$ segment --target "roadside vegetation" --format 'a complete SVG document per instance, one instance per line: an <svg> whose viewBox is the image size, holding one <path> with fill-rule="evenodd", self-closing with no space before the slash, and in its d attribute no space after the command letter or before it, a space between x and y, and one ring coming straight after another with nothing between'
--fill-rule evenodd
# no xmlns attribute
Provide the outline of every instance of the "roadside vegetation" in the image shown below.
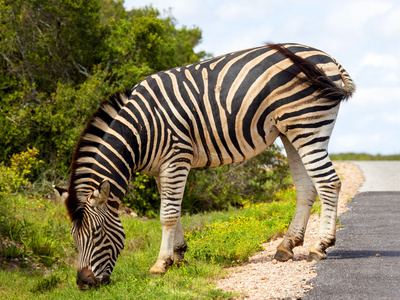
<svg viewBox="0 0 400 300"><path fill-rule="evenodd" d="M400 154L394 155L379 155L381 154L373 155L365 153L342 153L340 154L331 154L330 157L332 160L349 161L391 161L400 160Z"/></svg>

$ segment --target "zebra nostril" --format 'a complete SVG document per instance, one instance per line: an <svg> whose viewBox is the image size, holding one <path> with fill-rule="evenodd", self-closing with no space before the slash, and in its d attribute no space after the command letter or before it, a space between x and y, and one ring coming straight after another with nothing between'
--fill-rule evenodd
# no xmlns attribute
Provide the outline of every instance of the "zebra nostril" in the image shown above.
<svg viewBox="0 0 400 300"><path fill-rule="evenodd" d="M102 278L100 283L106 285L110 283L111 282L110 277L109 275L104 275Z"/></svg>
<svg viewBox="0 0 400 300"><path fill-rule="evenodd" d="M76 282L77 284L79 289L84 290L88 289L88 288L93 286L97 286L98 282L95 277L92 271L86 267L77 271L77 278Z"/></svg>

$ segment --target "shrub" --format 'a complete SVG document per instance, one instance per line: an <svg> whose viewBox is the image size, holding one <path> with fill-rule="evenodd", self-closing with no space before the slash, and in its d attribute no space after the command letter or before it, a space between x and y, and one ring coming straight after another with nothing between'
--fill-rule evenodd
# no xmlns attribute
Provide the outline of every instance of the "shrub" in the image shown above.
<svg viewBox="0 0 400 300"><path fill-rule="evenodd" d="M134 210L137 214L151 218L157 216L160 209L160 196L156 182L154 178L145 174L136 173L129 186L126 194L123 199L123 203Z"/></svg>
<svg viewBox="0 0 400 300"><path fill-rule="evenodd" d="M72 87L66 84L58 84L56 92L49 96L41 94L43 105L36 106L32 107L30 113L29 126L31 130L29 139L34 139L36 145L49 166L55 167L60 177L68 172L74 148L83 129L86 123L101 101L107 98L114 88L107 80L108 73L98 66L92 75L87 78L85 82L76 87Z"/></svg>
<svg viewBox="0 0 400 300"><path fill-rule="evenodd" d="M12 155L11 160L10 166L6 166L3 164L0 165L0 198L16 192L22 187L26 188L30 184L29 180L32 170L36 168L42 163L42 161L35 159L39 152L36 148L29 149L28 147L27 151Z"/></svg>

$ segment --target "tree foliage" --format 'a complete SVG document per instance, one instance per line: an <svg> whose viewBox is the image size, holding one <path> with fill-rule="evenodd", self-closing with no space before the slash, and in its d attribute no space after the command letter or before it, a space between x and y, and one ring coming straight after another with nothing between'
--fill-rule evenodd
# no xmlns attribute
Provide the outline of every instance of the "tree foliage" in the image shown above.
<svg viewBox="0 0 400 300"><path fill-rule="evenodd" d="M37 100L37 92L50 92L55 91L58 82L74 85L83 82L88 76L92 66L101 61L101 44L105 34L105 28L99 25L99 18L100 2L91 0L55 0L43 1L39 0L23 1L6 1L0 1L0 18L2 25L0 51L3 60L1 72L7 77L11 77L21 82L26 82L30 89L30 101Z"/></svg>
<svg viewBox="0 0 400 300"><path fill-rule="evenodd" d="M0 133L0 161L7 161L13 153L20 153L30 147L36 147L40 152L40 157L47 165L59 169L59 175L67 173L74 146L86 122L99 103L114 91L130 88L149 74L183 64L199 61L205 54L196 54L193 49L201 39L201 31L197 28L176 28L174 19L170 16L161 17L158 11L150 7L126 11L121 0L40 0L22 1L0 0L0 125L2 129Z"/></svg>

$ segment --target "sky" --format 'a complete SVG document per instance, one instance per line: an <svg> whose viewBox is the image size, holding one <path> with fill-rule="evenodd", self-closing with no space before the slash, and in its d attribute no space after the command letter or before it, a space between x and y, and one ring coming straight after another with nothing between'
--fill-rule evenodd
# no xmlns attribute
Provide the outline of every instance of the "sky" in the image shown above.
<svg viewBox="0 0 400 300"><path fill-rule="evenodd" d="M195 50L199 51L203 50L216 56L235 51L262 45L268 42L280 43L295 42L314 47L328 53L338 61L348 72L357 85L357 91L351 99L341 104L338 118L330 141L329 150L330 154L349 152L389 155L400 153L400 0L341 0L329 1L307 0L196 0L124 0L126 9L139 8L150 5L159 10L162 16L172 15L176 20L177 28L184 26L188 28L199 27L202 31L202 40Z"/></svg>

